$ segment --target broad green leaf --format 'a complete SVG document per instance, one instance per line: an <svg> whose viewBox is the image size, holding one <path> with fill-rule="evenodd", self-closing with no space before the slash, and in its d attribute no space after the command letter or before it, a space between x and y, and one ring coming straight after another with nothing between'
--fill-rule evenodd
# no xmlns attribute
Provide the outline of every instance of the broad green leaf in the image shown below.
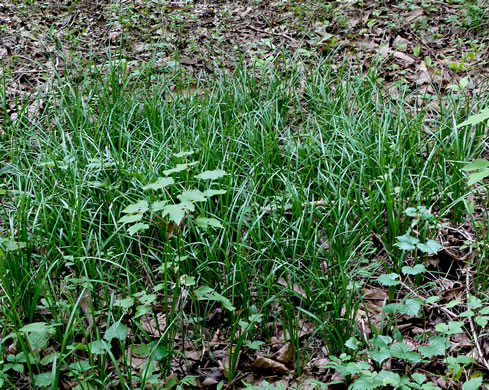
<svg viewBox="0 0 489 390"><path fill-rule="evenodd" d="M227 191L226 190L218 189L209 189L203 192L204 196L209 197L211 197L217 195L222 195L227 193Z"/></svg>
<svg viewBox="0 0 489 390"><path fill-rule="evenodd" d="M229 174L224 171L225 170L221 170L217 170L209 171L205 171L195 176L197 179L206 180L214 180L225 176Z"/></svg>
<svg viewBox="0 0 489 390"><path fill-rule="evenodd" d="M34 376L35 381L35 385L41 387L49 387L52 385L53 381L53 372L52 371L48 372L39 374Z"/></svg>
<svg viewBox="0 0 489 390"><path fill-rule="evenodd" d="M385 347L384 347L382 348L381 348L377 351L370 351L368 352L370 357L379 364L381 364L386 360L390 358L391 356L389 349Z"/></svg>
<svg viewBox="0 0 489 390"><path fill-rule="evenodd" d="M469 294L467 302L467 306L471 309L476 310L482 307L483 304L481 300L475 296Z"/></svg>
<svg viewBox="0 0 489 390"><path fill-rule="evenodd" d="M131 308L134 304L134 299L130 298L132 297L128 297L126 298L117 300L114 304L116 306L123 307L121 308L127 309Z"/></svg>
<svg viewBox="0 0 489 390"><path fill-rule="evenodd" d="M426 243L418 243L417 246L423 253L432 254L436 254L441 248L442 250L442 245L437 242L437 241L429 239Z"/></svg>
<svg viewBox="0 0 489 390"><path fill-rule="evenodd" d="M138 222L143 218L143 214L128 214L119 219L118 223L124 224Z"/></svg>
<svg viewBox="0 0 489 390"><path fill-rule="evenodd" d="M149 208L148 202L146 200L142 200L138 202L130 205L125 208L122 212L128 214L138 213L139 214L144 214Z"/></svg>
<svg viewBox="0 0 489 390"><path fill-rule="evenodd" d="M396 246L403 250L407 251L416 249L416 245L420 242L417 238L410 236L406 234L406 235L401 236L397 237L398 242L394 244Z"/></svg>
<svg viewBox="0 0 489 390"><path fill-rule="evenodd" d="M407 266L402 267L402 271L404 274L411 275L417 275L426 271L426 269L424 265L422 264L418 264L413 267Z"/></svg>
<svg viewBox="0 0 489 390"><path fill-rule="evenodd" d="M469 175L469 179L467 184L470 186L477 183L488 176L489 176L489 169L488 169L473 173Z"/></svg>
<svg viewBox="0 0 489 390"><path fill-rule="evenodd" d="M149 228L149 225L144 223L138 223L128 228L128 232L131 236L138 232L146 230Z"/></svg>
<svg viewBox="0 0 489 390"><path fill-rule="evenodd" d="M447 347L450 345L446 337L440 336L429 337L429 346L419 346L418 350L424 358L431 358L434 356L445 356Z"/></svg>
<svg viewBox="0 0 489 390"><path fill-rule="evenodd" d="M180 172L186 170L190 167L195 165L198 164L198 160L193 162L181 164L177 164L176 167L168 170L163 171L163 173L165 176L169 176L171 174Z"/></svg>
<svg viewBox="0 0 489 390"><path fill-rule="evenodd" d="M388 345L392 343L393 339L390 336L378 335L369 340L373 346L381 348L383 347L387 347Z"/></svg>
<svg viewBox="0 0 489 390"><path fill-rule="evenodd" d="M48 328L46 322L34 322L36 323L31 323L19 329L19 331L23 333L38 332L48 332Z"/></svg>
<svg viewBox="0 0 489 390"><path fill-rule="evenodd" d="M444 306L448 309L452 308L461 304L461 301L455 299L455 300L450 301L449 303Z"/></svg>
<svg viewBox="0 0 489 390"><path fill-rule="evenodd" d="M346 347L351 349L353 350L357 350L359 347L359 341L354 337L352 337L346 341L345 344Z"/></svg>
<svg viewBox="0 0 489 390"><path fill-rule="evenodd" d="M407 299L405 303L400 305L399 308L399 313L400 313L412 316L418 316L421 307L422 299L418 299L414 298L416 299Z"/></svg>
<svg viewBox="0 0 489 390"><path fill-rule="evenodd" d="M168 204L168 201L164 200L165 201L158 201L151 204L151 211L155 212L160 211Z"/></svg>
<svg viewBox="0 0 489 390"><path fill-rule="evenodd" d="M41 365L47 365L52 363L56 360L59 360L59 356L60 356L59 352L53 352L43 357L40 362Z"/></svg>
<svg viewBox="0 0 489 390"><path fill-rule="evenodd" d="M382 387L386 387L389 386L395 388L397 388L401 380L399 374L390 371L382 370L383 371L379 372L377 376L375 377L376 383L379 383Z"/></svg>
<svg viewBox="0 0 489 390"><path fill-rule="evenodd" d="M181 194L177 196L180 201L183 202L201 202L206 201L206 197L204 195L200 190L195 189L193 190L185 191L181 193Z"/></svg>
<svg viewBox="0 0 489 390"><path fill-rule="evenodd" d="M8 251L12 251L22 249L26 247L26 243L25 242L10 240L9 239L6 243L5 248Z"/></svg>
<svg viewBox="0 0 489 390"><path fill-rule="evenodd" d="M102 355L107 352L110 348L106 342L102 340L96 340L91 343L89 348L90 348L91 353L97 355Z"/></svg>
<svg viewBox="0 0 489 390"><path fill-rule="evenodd" d="M440 300L440 297L438 296L433 296L428 298L427 298L425 302L428 304L431 304L436 302Z"/></svg>
<svg viewBox="0 0 489 390"><path fill-rule="evenodd" d="M426 376L420 373L413 373L411 376L414 381L418 384L420 385L427 380Z"/></svg>
<svg viewBox="0 0 489 390"><path fill-rule="evenodd" d="M185 218L187 211L194 212L195 207L192 203L188 202L182 202L177 204L168 205L163 208L163 218L167 215L169 216L170 220L174 221L178 225L180 225L181 221Z"/></svg>
<svg viewBox="0 0 489 390"><path fill-rule="evenodd" d="M107 329L105 334L104 337L105 340L110 341L115 338L121 341L122 341L127 337L128 333L128 328L123 324L119 321L117 321L111 326Z"/></svg>
<svg viewBox="0 0 489 390"><path fill-rule="evenodd" d="M220 302L224 308L230 311L234 311L236 307L234 307L229 299L216 292L211 288L207 286L204 286L194 291L195 295L201 300L208 300Z"/></svg>
<svg viewBox="0 0 489 390"><path fill-rule="evenodd" d="M457 316L462 317L473 317L475 314L476 313L472 310L469 310L462 312Z"/></svg>
<svg viewBox="0 0 489 390"><path fill-rule="evenodd" d="M27 335L27 339L32 349L35 350L42 349L48 346L49 342L49 335L50 331L47 326L45 322L35 322L37 323L32 323L22 327L19 331Z"/></svg>
<svg viewBox="0 0 489 390"><path fill-rule="evenodd" d="M462 168L463 171L468 172L470 171L483 169L489 167L489 161L484 159L477 159L471 163L468 164Z"/></svg>
<svg viewBox="0 0 489 390"><path fill-rule="evenodd" d="M399 278L399 275L395 273L392 273L388 274L383 274L378 277L377 280L379 282L383 285L386 286L394 286L399 284L400 283L397 279Z"/></svg>
<svg viewBox="0 0 489 390"><path fill-rule="evenodd" d="M196 219L195 222L199 227L205 228L210 227L223 228L223 226L217 219L213 218L208 218L200 217Z"/></svg>
<svg viewBox="0 0 489 390"><path fill-rule="evenodd" d="M484 307L479 311L479 314L484 315L485 315L489 314L489 305Z"/></svg>
<svg viewBox="0 0 489 390"><path fill-rule="evenodd" d="M160 177L153 183L147 185L142 188L144 190L157 190L162 189L170 185L174 184L174 179L170 177Z"/></svg>
<svg viewBox="0 0 489 390"><path fill-rule="evenodd" d="M261 345L266 344L262 341L254 341L252 342L248 340L245 340L244 343L247 348L255 350L259 350L261 346Z"/></svg>
<svg viewBox="0 0 489 390"><path fill-rule="evenodd" d="M180 283L185 286L187 287L194 286L196 283L195 277L190 276L185 274L180 277Z"/></svg>
<svg viewBox="0 0 489 390"><path fill-rule="evenodd" d="M456 126L458 128L469 125L475 125L487 119L489 119L489 108L487 108L482 110L478 114L472 115L465 121Z"/></svg>
<svg viewBox="0 0 489 390"><path fill-rule="evenodd" d="M485 328L489 321L489 317L485 316L476 316L474 319L475 323L480 326L480 327Z"/></svg>
<svg viewBox="0 0 489 390"><path fill-rule="evenodd" d="M462 385L462 390L478 390L482 384L482 377L476 377L469 380Z"/></svg>
<svg viewBox="0 0 489 390"><path fill-rule="evenodd" d="M193 150L189 150L191 151L183 151L178 153L174 153L173 155L178 158L189 156L195 153Z"/></svg>
<svg viewBox="0 0 489 390"><path fill-rule="evenodd" d="M420 354L412 351L412 347L404 343L400 342L393 344L390 348L391 355L398 358L407 360L411 363L417 363L421 361L422 359Z"/></svg>
<svg viewBox="0 0 489 390"><path fill-rule="evenodd" d="M464 323L463 321L451 321L447 323L439 323L435 325L435 329L439 332L446 335L450 335L454 334L463 333L464 331L462 327L463 327Z"/></svg>

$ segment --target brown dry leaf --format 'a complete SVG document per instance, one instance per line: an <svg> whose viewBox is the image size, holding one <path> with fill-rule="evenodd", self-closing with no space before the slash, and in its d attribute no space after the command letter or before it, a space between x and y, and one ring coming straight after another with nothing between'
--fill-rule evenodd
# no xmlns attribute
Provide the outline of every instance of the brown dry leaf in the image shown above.
<svg viewBox="0 0 489 390"><path fill-rule="evenodd" d="M164 315L159 314L156 321L152 316L145 316L141 323L141 327L147 332L152 335L156 337L160 337L163 332L165 331L166 327L166 319Z"/></svg>
<svg viewBox="0 0 489 390"><path fill-rule="evenodd" d="M297 293L300 297L307 299L307 295L304 289L299 285L295 283L294 282L293 288L292 286L293 291ZM278 282L279 285L290 288L290 286L283 277L281 277Z"/></svg>
<svg viewBox="0 0 489 390"><path fill-rule="evenodd" d="M295 352L295 348L293 344L289 342L289 343L285 344L282 348L271 356L271 358L277 361L282 363L287 364L291 363L293 361Z"/></svg>
<svg viewBox="0 0 489 390"><path fill-rule="evenodd" d="M410 23L416 19L423 15L424 11L423 8L416 8L408 13L405 18L406 22L409 23Z"/></svg>
<svg viewBox="0 0 489 390"><path fill-rule="evenodd" d="M406 65L410 65L414 63L415 61L413 58L400 51L395 51L393 55L397 58L403 61Z"/></svg>
<svg viewBox="0 0 489 390"><path fill-rule="evenodd" d="M267 371L268 372L278 374L284 374L290 372L290 371L285 365L281 363L265 357L258 357L255 362L250 365L250 368Z"/></svg>

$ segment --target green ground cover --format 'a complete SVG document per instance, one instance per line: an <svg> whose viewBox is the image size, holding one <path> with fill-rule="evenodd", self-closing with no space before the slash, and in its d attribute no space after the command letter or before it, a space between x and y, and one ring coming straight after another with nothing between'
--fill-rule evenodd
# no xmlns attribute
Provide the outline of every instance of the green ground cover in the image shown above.
<svg viewBox="0 0 489 390"><path fill-rule="evenodd" d="M306 52L293 56L278 53L279 67L270 62L251 68L236 62L233 75L217 72L190 85L176 64L172 77L162 76L151 68L131 70L121 58L80 69L69 64L50 89L33 96L12 117L6 114L0 146L0 245L1 381L6 388L163 388L260 386L264 388L323 387L330 381L351 381L353 387L450 388L466 383L465 388L477 388L487 376L487 312L489 272L487 266L487 188L483 181L468 187L465 164L488 154L485 121L462 127L456 126L488 105L485 86L471 97L456 88L434 106L427 104L438 96L414 91L392 98L377 75L383 64L379 58L366 68L347 59L342 65ZM39 109L35 116L29 109L35 101ZM257 385L265 378L278 383Z"/></svg>

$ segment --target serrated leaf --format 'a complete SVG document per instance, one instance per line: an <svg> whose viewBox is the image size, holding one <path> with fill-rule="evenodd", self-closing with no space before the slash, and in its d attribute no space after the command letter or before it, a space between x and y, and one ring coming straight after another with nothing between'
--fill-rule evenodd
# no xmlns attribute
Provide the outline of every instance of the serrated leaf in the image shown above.
<svg viewBox="0 0 489 390"><path fill-rule="evenodd" d="M445 305L445 308L449 309L461 304L461 302L460 301L455 299L455 300L450 301L449 303Z"/></svg>
<svg viewBox="0 0 489 390"><path fill-rule="evenodd" d="M479 170L481 169L488 168L489 166L489 161L485 159L477 159L471 163L468 164L462 168L463 171L468 172L475 170Z"/></svg>
<svg viewBox="0 0 489 390"><path fill-rule="evenodd" d="M439 336L429 337L429 346L419 346L418 350L424 358L431 358L434 356L445 356L447 347L450 345L448 341L445 337Z"/></svg>
<svg viewBox="0 0 489 390"><path fill-rule="evenodd" d="M174 221L176 225L180 225L181 221L185 218L187 211L194 212L195 207L192 203L186 202L176 204L168 205L163 208L163 218L167 215L169 216L170 220Z"/></svg>
<svg viewBox="0 0 489 390"><path fill-rule="evenodd" d="M204 196L209 197L211 197L217 195L222 195L227 193L227 191L222 189L209 189L203 192Z"/></svg>
<svg viewBox="0 0 489 390"><path fill-rule="evenodd" d="M417 238L410 236L406 234L406 235L401 236L397 237L398 242L394 244L394 245L398 247L402 250L409 251L407 250L412 250L416 249L416 245L420 242Z"/></svg>
<svg viewBox="0 0 489 390"><path fill-rule="evenodd" d="M196 283L195 277L190 276L185 274L180 277L180 284L185 286L187 287L194 286Z"/></svg>
<svg viewBox="0 0 489 390"><path fill-rule="evenodd" d="M482 384L482 377L477 377L469 380L462 385L462 390L478 390Z"/></svg>
<svg viewBox="0 0 489 390"><path fill-rule="evenodd" d="M468 186L474 185L483 179L489 176L489 169L488 169L473 173L469 175Z"/></svg>
<svg viewBox="0 0 489 390"><path fill-rule="evenodd" d="M425 302L425 303L430 304L434 303L440 300L440 297L438 296L433 296L428 298L427 298Z"/></svg>
<svg viewBox="0 0 489 390"><path fill-rule="evenodd" d="M489 108L487 108L482 110L477 114L469 116L469 118L465 121L456 126L458 127L457 128L470 125L475 125L489 118Z"/></svg>
<svg viewBox="0 0 489 390"><path fill-rule="evenodd" d="M418 249L422 251L423 253L432 254L436 254L441 248L442 250L442 245L437 242L437 241L429 239L426 243L418 243L417 245Z"/></svg>
<svg viewBox="0 0 489 390"><path fill-rule="evenodd" d="M195 176L197 179L206 180L214 180L225 176L229 174L227 173L223 170L218 169L218 170L209 171L205 171Z"/></svg>
<svg viewBox="0 0 489 390"><path fill-rule="evenodd" d="M202 202L207 200L203 193L199 190L195 189L193 190L185 191L181 193L181 194L177 196L180 201L183 202Z"/></svg>
<svg viewBox="0 0 489 390"><path fill-rule="evenodd" d="M399 308L399 313L400 313L412 316L418 316L421 307L421 303L419 299L407 299L405 303L400 305Z"/></svg>
<svg viewBox="0 0 489 390"><path fill-rule="evenodd" d="M157 190L162 189L166 187L175 183L173 178L169 177L160 177L154 182L143 187L142 189L145 190Z"/></svg>
<svg viewBox="0 0 489 390"><path fill-rule="evenodd" d="M13 251L25 248L26 247L26 243L24 242L12 240L10 240L6 242L5 249L8 251Z"/></svg>
<svg viewBox="0 0 489 390"><path fill-rule="evenodd" d="M359 347L359 341L354 337L352 337L346 341L345 344L346 347L351 349L353 350L357 350Z"/></svg>
<svg viewBox="0 0 489 390"><path fill-rule="evenodd" d="M399 278L399 275L395 273L392 273L388 274L383 274L378 277L377 280L379 282L383 285L386 286L394 286L399 284L400 283L397 279Z"/></svg>
<svg viewBox="0 0 489 390"><path fill-rule="evenodd" d="M482 300L473 295L469 295L468 298L467 302L467 306L471 309L476 310L482 307Z"/></svg>
<svg viewBox="0 0 489 390"><path fill-rule="evenodd" d="M142 200L140 201L132 204L126 207L122 212L126 214L132 214L134 213L143 214L149 209L149 205L147 201L146 200Z"/></svg>
<svg viewBox="0 0 489 390"><path fill-rule="evenodd" d="M106 342L102 340L96 340L91 343L89 348L90 348L91 353L97 355L102 355L110 349Z"/></svg>
<svg viewBox="0 0 489 390"><path fill-rule="evenodd" d="M420 385L427 380L425 379L427 379L425 375L418 373L413 373L411 376L414 381L419 385Z"/></svg>
<svg viewBox="0 0 489 390"><path fill-rule="evenodd" d="M164 200L162 201L158 201L151 204L151 211L155 212L160 211L168 204L168 201Z"/></svg>
<svg viewBox="0 0 489 390"><path fill-rule="evenodd" d="M369 356L375 361L379 364L381 364L386 360L391 357L391 356L390 352L388 348L381 348L380 350L376 351L369 351Z"/></svg>
<svg viewBox="0 0 489 390"><path fill-rule="evenodd" d="M422 273L426 271L426 269L424 265L422 264L418 264L413 267L407 266L402 267L402 269L401 269L404 274L411 275L417 275Z"/></svg>
<svg viewBox="0 0 489 390"><path fill-rule="evenodd" d="M53 382L54 376L52 371L44 373L43 373L36 375L35 376L35 383L36 387L47 387L51 386Z"/></svg>
<svg viewBox="0 0 489 390"><path fill-rule="evenodd" d="M439 323L435 325L435 329L439 332L446 335L450 335L455 334L462 333L464 332L462 326L463 328L464 322L462 321L451 321L447 323Z"/></svg>
<svg viewBox="0 0 489 390"><path fill-rule="evenodd" d="M130 297L128 297L126 298L117 300L114 304L116 306L123 307L121 308L127 309L131 308L134 304L134 299Z"/></svg>
<svg viewBox="0 0 489 390"><path fill-rule="evenodd" d="M107 329L105 335L104 334L104 339L110 342L113 339L117 339L121 341L122 341L127 337L128 333L128 328L123 324L119 321L117 321L111 326Z"/></svg>
<svg viewBox="0 0 489 390"><path fill-rule="evenodd" d="M393 340L390 336L378 335L369 340L373 346L380 348L385 347L392 343Z"/></svg>
<svg viewBox="0 0 489 390"><path fill-rule="evenodd" d="M123 224L138 222L143 218L143 214L127 214L118 220L118 223Z"/></svg>
<svg viewBox="0 0 489 390"><path fill-rule="evenodd" d="M483 316L476 316L474 319L475 323L480 326L480 327L485 328L489 321L489 317Z"/></svg>
<svg viewBox="0 0 489 390"><path fill-rule="evenodd" d="M166 177L167 176L171 174L180 172L186 170L190 167L195 165L198 164L198 161L193 161L195 162L191 162L182 164L177 164L176 167L168 170L163 171L163 173Z"/></svg>
<svg viewBox="0 0 489 390"><path fill-rule="evenodd" d="M149 228L149 225L144 223L138 223L134 225L133 224L130 228L129 226L128 230L127 230L130 236L131 236L138 232L146 230Z"/></svg>
<svg viewBox="0 0 489 390"><path fill-rule="evenodd" d="M223 226L217 219L213 218L208 218L200 217L196 219L195 222L199 227L205 228L210 227L223 228Z"/></svg>

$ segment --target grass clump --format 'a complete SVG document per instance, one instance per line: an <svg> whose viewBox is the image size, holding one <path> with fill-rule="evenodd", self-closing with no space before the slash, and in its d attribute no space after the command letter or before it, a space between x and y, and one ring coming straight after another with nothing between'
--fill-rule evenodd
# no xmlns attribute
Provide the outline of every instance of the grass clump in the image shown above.
<svg viewBox="0 0 489 390"><path fill-rule="evenodd" d="M206 376L192 369L188 354L192 351L212 351L203 358L222 371L224 380L232 382L243 363L239 357L270 344L274 337L294 346L287 370L300 375L323 347L333 356L349 351L348 341L362 333L356 319L364 317L370 332L390 333L391 326L380 327L365 309L365 292L380 274L398 274L415 260L426 262L426 256L411 256L399 246L399 239L414 227L403 211L427 205L435 215L425 230L437 236L442 218L462 219L466 209L462 198L468 190L460 167L486 148L482 124L467 132L454 126L471 107L462 99L444 100L437 114L409 104L409 95L392 101L377 82L374 66L361 76L346 62L334 71L327 59L308 61L300 57L287 60L287 72L273 68L259 72L238 66L231 78L219 74L194 86L183 83L177 73L173 79L140 76L112 63L103 72L94 67L79 77L69 71L49 93L38 97L40 115L30 118L26 110L6 120L1 145L1 291L0 302L2 383L57 388L62 383L73 383L81 388L144 388L148 384L171 387L165 380L178 366L182 375ZM480 291L487 288L487 274L477 281ZM396 296L395 285L387 286L390 298Z"/></svg>

